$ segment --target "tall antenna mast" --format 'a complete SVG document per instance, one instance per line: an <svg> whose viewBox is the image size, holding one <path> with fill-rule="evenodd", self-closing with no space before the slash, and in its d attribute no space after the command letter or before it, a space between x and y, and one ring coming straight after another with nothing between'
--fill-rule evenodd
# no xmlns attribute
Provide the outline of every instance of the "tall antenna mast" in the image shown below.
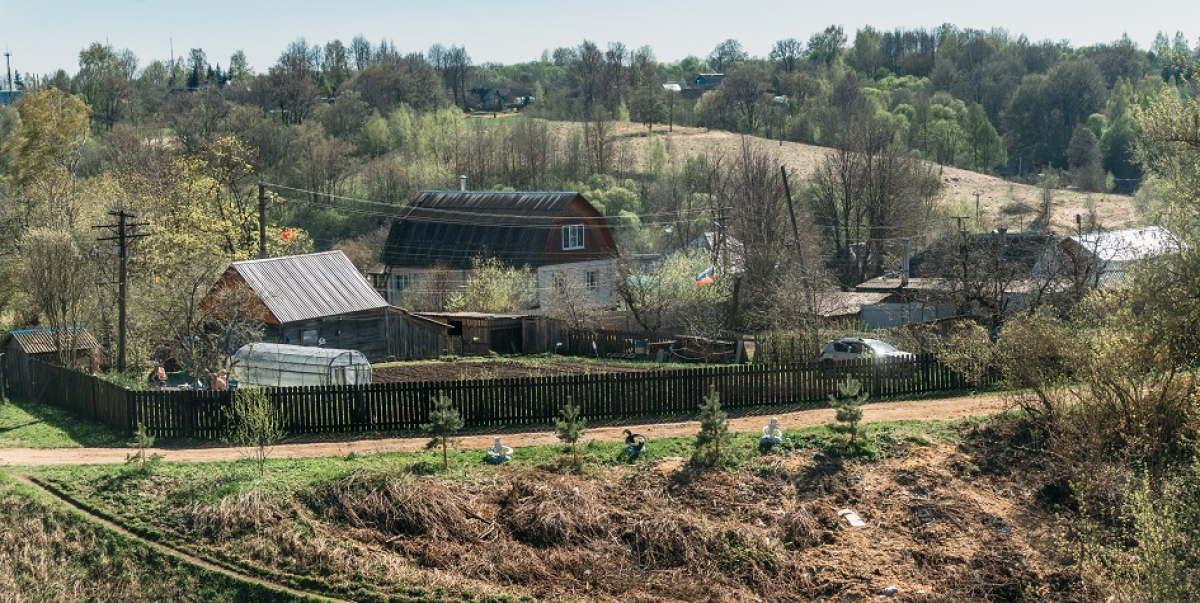
<svg viewBox="0 0 1200 603"><path fill-rule="evenodd" d="M7 90L12 91L13 89L13 82L11 69L10 58L11 54L7 48L4 54L6 60L7 78Z"/></svg>

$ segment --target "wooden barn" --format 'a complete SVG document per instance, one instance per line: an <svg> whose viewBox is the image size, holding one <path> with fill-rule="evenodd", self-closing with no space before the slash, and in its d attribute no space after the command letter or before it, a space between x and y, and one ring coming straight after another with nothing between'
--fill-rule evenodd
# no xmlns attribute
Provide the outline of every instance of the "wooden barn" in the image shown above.
<svg viewBox="0 0 1200 603"><path fill-rule="evenodd" d="M59 353L60 349L74 350L66 356L74 358L73 365L78 368L89 366L94 360L98 361L101 350L95 339L83 326L57 330L45 328L12 331L0 337L0 350L4 361L0 366L4 374L0 375L7 383L5 390L27 397L36 396L39 392L32 391L32 380L30 372L30 361L34 359L51 364L62 364L63 355Z"/></svg>
<svg viewBox="0 0 1200 603"><path fill-rule="evenodd" d="M248 316L264 325L264 342L357 350L373 362L389 359L404 360L437 358L445 348L448 325L413 315L389 305L365 279L341 251L233 262L202 303L202 309L218 318L232 318L234 314ZM245 291L240 295L231 295L230 291Z"/></svg>

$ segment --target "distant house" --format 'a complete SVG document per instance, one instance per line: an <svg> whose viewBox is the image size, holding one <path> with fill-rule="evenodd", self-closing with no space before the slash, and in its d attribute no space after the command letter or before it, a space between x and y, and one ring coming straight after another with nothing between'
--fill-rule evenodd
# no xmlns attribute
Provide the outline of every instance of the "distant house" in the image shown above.
<svg viewBox="0 0 1200 603"><path fill-rule="evenodd" d="M1092 233L1069 237L1063 240L1060 249L1064 260L1088 266L1092 274L1090 286L1097 288L1107 288L1118 287L1124 284L1129 269L1146 260L1180 251L1184 245L1171 231L1159 226L1148 226L1113 231Z"/></svg>
<svg viewBox="0 0 1200 603"><path fill-rule="evenodd" d="M687 249L715 252L717 259L717 267L720 272L727 274L741 274L745 268L745 253L744 244L736 238L726 235L722 238L718 232L706 232L688 242L686 246Z"/></svg>
<svg viewBox="0 0 1200 603"><path fill-rule="evenodd" d="M83 326L63 329L42 328L11 331L0 337L0 351L4 357L0 379L6 379L8 388L25 396L36 395L31 389L32 384L29 365L30 361L36 359L47 363L62 364L62 355L59 350L68 350L67 356L74 357L75 368L89 367L94 357L98 360L101 350L95 338Z"/></svg>
<svg viewBox="0 0 1200 603"><path fill-rule="evenodd" d="M606 219L578 192L425 191L418 194L404 216L393 223L382 257L383 274L378 277L390 302L398 305L411 287L448 294L461 289L470 275L474 258L494 258L507 266L535 269L538 299L529 301L545 310L552 304L552 287L586 290L593 304L612 304L618 251Z"/></svg>
<svg viewBox="0 0 1200 603"><path fill-rule="evenodd" d="M261 323L264 328L264 342L357 350L373 361L394 357L398 359L436 358L444 348L447 325L413 316L388 304L364 278L340 250L320 253L233 262L202 302L201 309L216 317L231 319L236 315ZM247 295L236 301L238 308L230 307L229 291L240 286L248 287Z"/></svg>
<svg viewBox="0 0 1200 603"><path fill-rule="evenodd" d="M724 73L700 73L693 81L693 87L703 90L712 90L720 87L726 77Z"/></svg>
<svg viewBox="0 0 1200 603"><path fill-rule="evenodd" d="M1055 236L1046 232L1011 233L998 232L973 234L959 233L944 236L911 256L907 268L869 280L855 287L856 292L888 294L884 300L862 305L861 314L864 325L869 328L884 328L932 321L961 316L997 316L1027 307L1045 294L1054 292L1061 267L1046 254L1055 250Z"/></svg>

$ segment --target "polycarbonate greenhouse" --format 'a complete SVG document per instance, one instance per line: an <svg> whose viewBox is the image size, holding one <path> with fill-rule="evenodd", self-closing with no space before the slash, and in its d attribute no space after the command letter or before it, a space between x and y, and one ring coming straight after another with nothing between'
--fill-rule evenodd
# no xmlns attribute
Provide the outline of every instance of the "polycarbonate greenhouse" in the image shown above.
<svg viewBox="0 0 1200 603"><path fill-rule="evenodd" d="M243 346L232 356L230 369L240 386L249 385L280 387L370 384L372 377L371 365L363 354L355 350L335 349L267 343L255 343Z"/></svg>

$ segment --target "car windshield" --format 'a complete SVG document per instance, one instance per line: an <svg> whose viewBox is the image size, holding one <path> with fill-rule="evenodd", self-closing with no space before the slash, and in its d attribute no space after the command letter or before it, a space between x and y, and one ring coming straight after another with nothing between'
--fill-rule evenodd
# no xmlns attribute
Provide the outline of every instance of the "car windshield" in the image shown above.
<svg viewBox="0 0 1200 603"><path fill-rule="evenodd" d="M892 346L884 342L875 340L865 342L877 353L882 354L896 354L901 352Z"/></svg>

